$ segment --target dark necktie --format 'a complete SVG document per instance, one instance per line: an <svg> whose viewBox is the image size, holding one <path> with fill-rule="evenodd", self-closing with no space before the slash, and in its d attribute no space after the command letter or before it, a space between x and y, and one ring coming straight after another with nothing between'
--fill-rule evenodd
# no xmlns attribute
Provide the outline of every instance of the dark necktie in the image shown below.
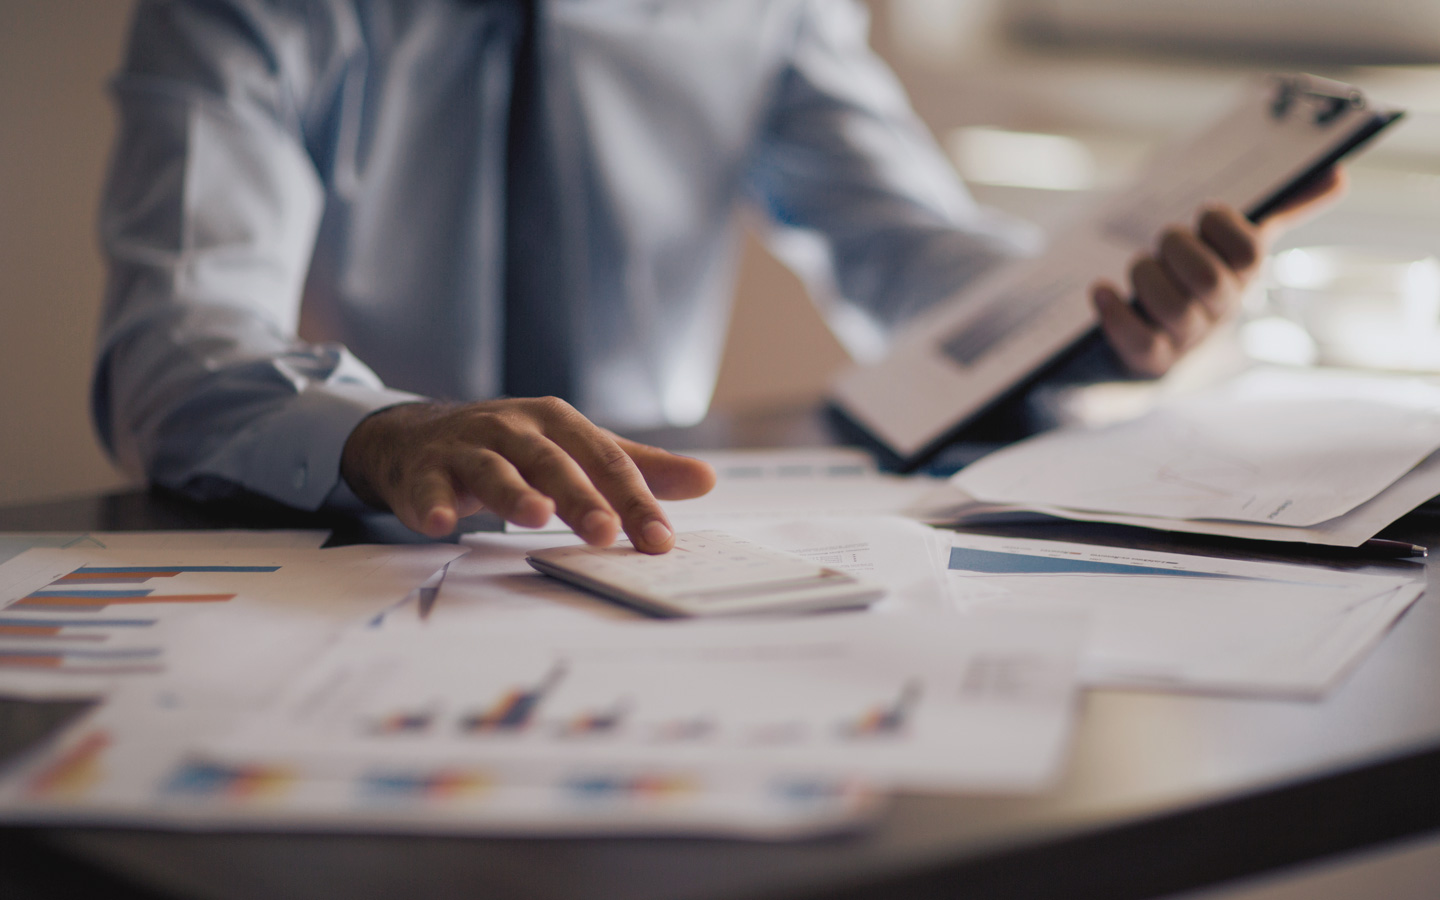
<svg viewBox="0 0 1440 900"><path fill-rule="evenodd" d="M522 32L517 53L510 112L506 169L504 392L512 397L552 395L573 399L571 323L565 300L559 207L554 178L554 154L547 135L544 68L546 15L543 0L521 0Z"/></svg>

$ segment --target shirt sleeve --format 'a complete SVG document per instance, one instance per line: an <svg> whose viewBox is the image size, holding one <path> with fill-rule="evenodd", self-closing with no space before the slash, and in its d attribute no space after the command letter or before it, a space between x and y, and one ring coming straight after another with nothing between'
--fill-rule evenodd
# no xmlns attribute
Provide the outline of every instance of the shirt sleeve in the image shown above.
<svg viewBox="0 0 1440 900"><path fill-rule="evenodd" d="M868 46L868 14L852 0L807 0L800 16L788 68L783 72L749 173L748 186L753 197L779 225L811 232L822 239L841 299L863 310L885 329L952 293L997 263L1038 251L1041 235L1032 226L980 206L973 201L925 125L917 118L896 78Z"/></svg>
<svg viewBox="0 0 1440 900"><path fill-rule="evenodd" d="M339 481L339 460L345 440L361 419L378 409L419 398L389 389L342 346L305 344L296 337L300 300L324 201L324 185L305 144L303 98L325 74L326 57L315 50L342 40L343 24L324 3L309 4L304 22L238 0L234 2L140 2L124 64L113 85L119 116L118 137L100 213L100 237L110 270L92 390L92 411L101 440L122 465L164 486L202 499L249 491L307 510L348 495Z"/></svg>

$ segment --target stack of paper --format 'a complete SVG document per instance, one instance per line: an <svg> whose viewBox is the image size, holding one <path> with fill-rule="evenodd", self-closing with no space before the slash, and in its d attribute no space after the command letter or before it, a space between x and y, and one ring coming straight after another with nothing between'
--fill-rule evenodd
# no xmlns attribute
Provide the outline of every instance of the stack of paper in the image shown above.
<svg viewBox="0 0 1440 900"><path fill-rule="evenodd" d="M885 790L1036 791L1061 771L1079 685L1313 699L1335 684L1421 593L1416 578L944 532L889 512L935 490L933 481L882 476L850 450L712 455L722 478L717 498L670 506L679 528L719 530L861 576L888 589L871 611L784 619L656 622L532 570L526 552L577 541L572 533L470 534L461 546L316 548L318 536L14 536L1 542L0 593L0 692L104 696L106 703L0 780L0 820L138 823L176 827L386 829L548 834L647 832L782 837L855 826L874 814ZM1334 468L1323 451L1291 463L1287 490L1241 490L1252 469L1276 466L1283 447L1245 450L1243 420L1169 444L1199 461L1128 489L1119 477L1145 468L1136 460L1098 472L1077 487L1043 466L1011 486L1124 497L1130 518L1157 522L1165 505L1184 501L1188 512L1271 520L1186 519L1228 527L1312 532L1397 492L1424 467L1402 474L1440 433L1421 388L1412 397L1371 410L1354 397L1329 408L1400 433L1360 476L1327 493L1313 490ZM1321 433L1302 402L1287 422ZM1371 452L1364 434L1343 436L1349 453ZM1351 512L1305 525L1346 505Z"/></svg>
<svg viewBox="0 0 1440 900"><path fill-rule="evenodd" d="M816 777L925 788L995 790L1035 789L1052 779L1062 758L1073 702L1073 674L1084 626L1078 617L998 614L875 617L853 614L741 622L611 624L569 629L492 628L484 632L355 632L314 665L267 712L210 747L216 755L235 760L347 759L456 765L545 764L565 768L603 763L641 768L678 765L767 774L787 781Z"/></svg>
<svg viewBox="0 0 1440 900"><path fill-rule="evenodd" d="M0 693L36 697L103 695L125 685L148 691L167 706L243 706L261 703L346 628L395 604L442 565L464 552L453 546L355 546L323 550L280 548L171 549L162 538L155 547L117 541L115 548L30 549L0 566Z"/></svg>
<svg viewBox="0 0 1440 900"><path fill-rule="evenodd" d="M1423 592L1424 581L1402 575L1375 575L1288 564L1254 562L1060 542L954 534L948 564L952 596L962 609L1024 611L1047 615L1084 614L1090 626L1081 674L1090 685L1265 696L1317 698L1336 682Z"/></svg>
<svg viewBox="0 0 1440 900"><path fill-rule="evenodd" d="M162 536L111 541L54 537L70 549L31 549L0 566L0 598L9 627L1 635L0 690L31 694L104 694L107 704L10 777L0 789L0 816L15 821L112 821L191 827L391 828L546 833L654 831L769 836L805 834L852 825L873 813L888 783L1009 791L1039 789L1064 759L1082 628L1072 619L1029 625L965 621L946 608L942 538L912 520L890 516L790 520L764 515L733 525L756 540L883 581L890 594L877 608L890 614L697 626L653 623L537 574L523 562L526 549L575 540L569 535L476 535L466 546L333 549L186 547ZM319 711L343 682L349 698L404 705L450 684L454 706L505 706L516 721L461 741L455 713L419 744L414 720L389 716L402 741L376 741L369 727L334 733L339 707L293 728L283 725L297 706ZM998 668L1026 667L1027 694L987 680ZM573 691L612 691L604 709Z"/></svg>
<svg viewBox="0 0 1440 900"><path fill-rule="evenodd" d="M1440 493L1440 385L1419 379L1259 370L1213 390L1176 399L1136 420L1096 429L1065 429L1038 436L987 456L956 474L947 488L911 509L921 519L958 521L1022 510L1065 518L1243 538L1357 546L1412 508Z"/></svg>
<svg viewBox="0 0 1440 900"><path fill-rule="evenodd" d="M323 758L222 758L197 753L198 746L234 729L242 718L232 714L163 710L121 694L68 730L55 745L18 767L0 786L0 820L28 823L105 823L197 829L404 831L557 835L580 833L678 833L775 838L793 837L851 827L874 816L884 795L860 782L814 778L782 780L749 773L678 766L595 765L564 767L511 763Z"/></svg>

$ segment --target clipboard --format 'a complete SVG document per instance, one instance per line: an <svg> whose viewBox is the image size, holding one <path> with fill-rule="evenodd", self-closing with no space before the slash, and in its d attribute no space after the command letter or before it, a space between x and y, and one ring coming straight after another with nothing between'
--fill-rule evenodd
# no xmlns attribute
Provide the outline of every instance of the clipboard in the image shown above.
<svg viewBox="0 0 1440 900"><path fill-rule="evenodd" d="M1000 402L1027 388L1078 348L1101 340L1088 288L1100 278L1124 284L1131 259L1149 248L1166 226L1192 220L1195 210L1208 201L1228 203L1257 223L1334 164L1360 148L1404 114L1400 110L1376 106L1352 85L1308 75L1270 76L1247 84L1230 110L1197 133L1158 152L1131 186L1108 198L1057 237L1043 256L1006 265L917 317L900 330L884 360L846 369L831 386L833 409L879 444L900 471L915 469L944 447L965 425Z"/></svg>

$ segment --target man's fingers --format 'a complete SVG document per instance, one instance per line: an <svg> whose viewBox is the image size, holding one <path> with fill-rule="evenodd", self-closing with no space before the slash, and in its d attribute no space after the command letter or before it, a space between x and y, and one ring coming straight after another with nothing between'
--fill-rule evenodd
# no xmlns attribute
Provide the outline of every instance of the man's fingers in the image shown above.
<svg viewBox="0 0 1440 900"><path fill-rule="evenodd" d="M397 515L406 526L430 537L443 537L453 533L459 518L459 501L448 473L439 468L429 468L421 471L407 484L402 487L400 501L391 505Z"/></svg>
<svg viewBox="0 0 1440 900"><path fill-rule="evenodd" d="M458 481L486 508L505 519L525 527L538 527L545 524L555 512L555 502L527 483L515 467L496 452L482 448L456 461L455 468Z"/></svg>
<svg viewBox="0 0 1440 900"><path fill-rule="evenodd" d="M1263 256L1265 243L1257 228L1232 207L1218 207L1209 209L1202 213L1197 225L1198 234L1209 247L1213 249L1229 268L1244 278L1257 267Z"/></svg>
<svg viewBox="0 0 1440 900"><path fill-rule="evenodd" d="M601 546L612 544L622 525L639 549L657 554L673 548L673 530L647 483L647 477L664 495L679 498L699 495L713 486L714 474L708 465L626 441L624 447L609 433L597 428L565 402L550 398L497 400L460 406L406 404L379 411L363 420L349 436L342 454L342 476L367 503L392 510L408 527L437 538L453 532L459 518L483 506L518 524L539 525L556 513L588 543ZM644 474L630 454L634 451L648 470Z"/></svg>
<svg viewBox="0 0 1440 900"><path fill-rule="evenodd" d="M673 547L673 529L630 455L605 431L594 425L568 407L554 411L545 420L545 434L574 459L619 516L621 524L637 549L651 553L664 553Z"/></svg>
<svg viewBox="0 0 1440 900"><path fill-rule="evenodd" d="M1135 263L1130 272L1137 303L1147 316L1168 333L1177 347L1184 348L1199 340L1210 328L1210 318L1205 309L1177 282L1160 262L1150 257L1145 257Z"/></svg>
<svg viewBox="0 0 1440 900"><path fill-rule="evenodd" d="M542 434L524 431L510 437L495 449L513 464L530 485L554 501L556 513L586 542L596 546L607 546L615 540L621 523L615 512L574 458L564 449Z"/></svg>
<svg viewBox="0 0 1440 900"><path fill-rule="evenodd" d="M1194 301L1202 305L1212 321L1220 319L1230 311L1231 301L1238 296L1234 274L1220 257L1191 232L1174 229L1163 235L1159 248L1158 259L1170 276Z"/></svg>
<svg viewBox="0 0 1440 900"><path fill-rule="evenodd" d="M1117 290L1111 284L1101 283L1092 288L1092 297L1104 335L1123 363L1135 374L1153 377L1163 374L1173 363L1179 352L1168 333L1144 320L1139 313L1123 300Z"/></svg>
<svg viewBox="0 0 1440 900"><path fill-rule="evenodd" d="M715 486L716 474L712 465L701 460L672 453L662 449L623 438L612 434L612 439L631 457L654 496L663 500L691 499L708 493Z"/></svg>

